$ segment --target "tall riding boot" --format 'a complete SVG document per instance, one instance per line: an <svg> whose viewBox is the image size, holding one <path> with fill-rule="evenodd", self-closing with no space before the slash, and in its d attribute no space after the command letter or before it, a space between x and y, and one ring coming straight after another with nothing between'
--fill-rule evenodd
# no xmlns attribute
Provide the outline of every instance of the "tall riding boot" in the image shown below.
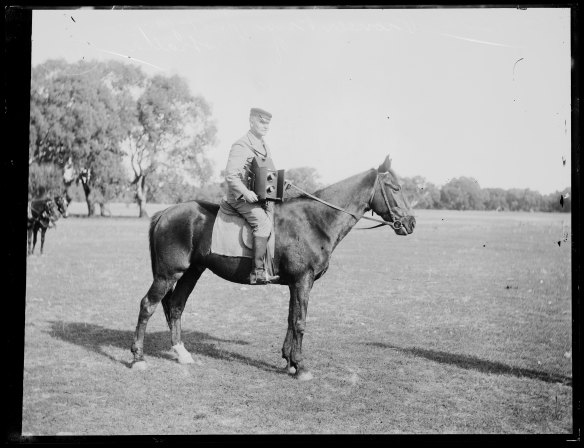
<svg viewBox="0 0 584 448"><path fill-rule="evenodd" d="M264 264L264 258L266 254L268 241L268 237L262 237L254 236L253 239L254 256L252 273L250 275L250 284L262 284L273 283L279 281L279 276L271 276L267 274Z"/></svg>

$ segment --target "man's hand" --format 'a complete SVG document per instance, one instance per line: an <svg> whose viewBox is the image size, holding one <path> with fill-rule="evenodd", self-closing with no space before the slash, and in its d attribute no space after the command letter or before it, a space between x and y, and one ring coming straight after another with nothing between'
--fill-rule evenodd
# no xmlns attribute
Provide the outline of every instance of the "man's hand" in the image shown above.
<svg viewBox="0 0 584 448"><path fill-rule="evenodd" d="M246 190L248 191L243 192L243 197L247 203L254 203L258 201L258 197L257 197L256 193L250 190Z"/></svg>

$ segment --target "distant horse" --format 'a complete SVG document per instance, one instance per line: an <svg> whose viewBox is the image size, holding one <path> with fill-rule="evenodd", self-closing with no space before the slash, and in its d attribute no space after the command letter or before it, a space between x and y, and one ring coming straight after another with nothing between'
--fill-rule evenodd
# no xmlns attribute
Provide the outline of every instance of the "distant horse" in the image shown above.
<svg viewBox="0 0 584 448"><path fill-rule="evenodd" d="M46 229L56 226L56 221L61 217L68 218L68 204L65 195L59 195L52 198L45 198L33 200L28 203L27 231L28 251L28 255L32 255L36 244L38 231L41 230L41 244L40 253L43 254Z"/></svg>
<svg viewBox="0 0 584 448"><path fill-rule="evenodd" d="M372 210L384 219L383 223L391 225L397 235L408 235L414 230L415 220L393 170L388 156L378 169L372 169L339 182L316 192L313 197L300 196L275 204L275 244L274 263L280 276L280 284L289 285L290 293L288 327L282 350L282 356L287 362L287 371L300 379L310 379L311 375L303 363L302 342L305 329L309 294L314 282L326 272L333 250L367 211ZM171 343L180 363L193 363L193 358L181 342L181 316L188 298L202 273L208 268L217 275L231 282L248 284L252 260L241 257L229 257L210 253L213 226L219 209L219 205L201 201L193 201L175 205L154 214L150 222L149 238L153 283L142 300L134 340L131 349L134 356L133 369L146 369L143 353L143 346L147 323L160 301L171 333Z"/></svg>

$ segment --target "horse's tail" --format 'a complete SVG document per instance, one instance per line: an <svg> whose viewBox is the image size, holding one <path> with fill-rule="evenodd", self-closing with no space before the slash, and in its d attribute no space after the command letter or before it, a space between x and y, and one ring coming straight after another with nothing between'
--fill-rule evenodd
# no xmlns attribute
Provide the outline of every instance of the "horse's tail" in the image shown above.
<svg viewBox="0 0 584 448"><path fill-rule="evenodd" d="M155 273L155 266L156 252L154 242L154 234L156 226L158 223L165 210L161 210L154 213L151 219L149 230L149 245L151 261L151 265L153 276Z"/></svg>

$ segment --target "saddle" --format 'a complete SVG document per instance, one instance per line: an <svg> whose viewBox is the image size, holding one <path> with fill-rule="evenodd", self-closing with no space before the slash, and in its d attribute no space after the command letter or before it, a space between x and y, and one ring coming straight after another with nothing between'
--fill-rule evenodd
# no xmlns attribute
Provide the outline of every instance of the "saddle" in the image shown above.
<svg viewBox="0 0 584 448"><path fill-rule="evenodd" d="M232 257L253 258L253 234L251 226L234 210L230 210L225 201L222 201L216 218L213 227L210 253L219 255ZM273 229L268 241L267 249L264 261L266 272L270 275L278 275L275 271L273 258L275 250L275 230Z"/></svg>

